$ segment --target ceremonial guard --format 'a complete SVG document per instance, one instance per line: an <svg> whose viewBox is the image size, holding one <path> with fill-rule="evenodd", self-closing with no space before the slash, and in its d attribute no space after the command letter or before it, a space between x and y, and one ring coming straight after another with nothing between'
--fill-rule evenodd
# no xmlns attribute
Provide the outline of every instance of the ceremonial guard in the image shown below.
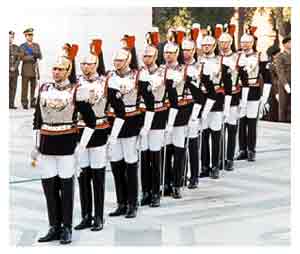
<svg viewBox="0 0 300 254"><path fill-rule="evenodd" d="M141 175L142 193L141 206L145 205L149 205L152 207L156 207L160 206L160 180L162 159L161 156L161 148L164 144L164 134L168 113L168 108L165 104L164 101L166 94L166 87L164 83L165 75L165 69L156 65L156 61L158 53L157 47L159 40L158 29L153 29L153 31L146 34L146 44L143 53L143 58L144 66L139 71L138 79L139 81L139 89L141 96L141 100L140 107L141 111L145 111L144 125L140 132L141 138Z"/></svg>
<svg viewBox="0 0 300 254"><path fill-rule="evenodd" d="M193 99L193 107L191 115L188 123L187 136L188 153L189 161L185 162L190 164L190 179L189 183L188 188L191 189L197 188L198 183L199 167L199 137L200 121L199 117L200 115L200 111L204 102L204 97L202 92L200 88L200 82L202 71L203 65L199 64L195 59L195 56L197 48L197 38L199 33L200 25L198 24L193 24L192 29L187 29L185 38L182 43L183 54L185 66L184 73L185 80L185 84L187 91L187 95L188 99Z"/></svg>
<svg viewBox="0 0 300 254"><path fill-rule="evenodd" d="M220 56L223 60L224 65L228 66L228 70L231 76L232 86L232 95L230 104L230 108L224 108L230 112L224 112L225 116L225 127L227 131L227 144L225 148L225 153L226 157L225 164L225 170L230 171L234 170L234 163L233 163L236 144L237 125L239 118L239 109L238 107L240 99L241 83L246 84L248 80L247 79L247 74L244 67L242 61L240 61L241 53L234 53L234 41L233 41L235 30L235 25L231 24L224 24L224 30L218 39L219 50ZM226 136L226 131L224 133ZM226 138L223 139L226 140Z"/></svg>
<svg viewBox="0 0 300 254"><path fill-rule="evenodd" d="M184 66L178 63L178 58L180 47L184 37L184 33L181 29L176 34L176 43L172 42L167 43L164 48L164 56L166 64L161 67L165 69L166 75L165 85L168 90L168 98L170 105L168 120L166 128L167 138L166 142L168 146L173 145L173 150L170 154L167 150L166 165L166 173L171 171L174 178L172 187L173 198L181 198L181 186L183 185L183 181L185 165L185 155L186 147L185 149L186 128L193 108L192 97L185 82L185 70ZM167 192L170 192L170 182L166 181L167 187ZM173 151L173 164L172 161L172 153Z"/></svg>
<svg viewBox="0 0 300 254"><path fill-rule="evenodd" d="M94 131L96 120L95 115L89 103L81 100L81 96L76 85L72 84L68 81L68 77L72 69L72 62L77 52L78 46L73 44L67 56L60 56L53 66L52 71L53 81L45 83L41 86L38 96L36 109L34 114L35 146L32 155L33 162L37 162L37 166L40 171L44 193L46 199L50 228L48 232L45 236L38 239L39 242L47 242L60 239L60 244L67 244L72 242L72 230L74 186L74 176L76 169L76 157L81 155L89 141ZM78 110L82 115L86 126L83 131L80 142L77 146L78 137L76 123Z"/></svg>
<svg viewBox="0 0 300 254"><path fill-rule="evenodd" d="M240 61L244 62L245 68L248 78L248 82L242 87L240 105L239 141L239 153L236 159L239 160L248 159L248 161L255 161L255 157L256 151L255 151L257 136L257 122L260 116L264 113L265 109L272 85L270 69L270 64L267 55L256 51L254 32L256 31L256 27L250 27L241 38L241 46L243 53Z"/></svg>
<svg viewBox="0 0 300 254"><path fill-rule="evenodd" d="M105 113L107 98L105 70L103 59L102 46L102 40L94 39L90 45L91 50L89 55L81 59L80 65L82 73L78 78L77 82L78 86L77 91L79 91L82 97L81 99L91 105L96 117L96 128L87 146L87 149L84 151L79 159L79 163L81 170L81 172L78 178L81 207L82 221L74 229L79 230L87 228L91 228L91 231L98 231L103 229L104 220L103 219L105 184L105 170L107 161L106 154L106 144L110 125ZM80 131L80 136L81 136L86 125L82 118L81 114L79 114L78 126ZM92 217L92 199L94 202L94 217Z"/></svg>
<svg viewBox="0 0 300 254"><path fill-rule="evenodd" d="M219 172L220 166L219 162L221 158L220 148L221 144L221 132L224 122L224 117L228 117L230 109L232 86L230 71L228 71L229 67L224 64L223 58L215 55L215 49L217 45L217 41L211 34L210 27L207 28L208 34L203 38L202 45L203 54L199 60L203 67L202 84L201 89L205 95L206 99L202 114L202 134L201 157L202 167L200 177L205 177L210 176L215 179L219 178ZM218 25L215 30L215 35L218 39L221 33L221 29ZM209 137L211 133L211 160L212 168L210 168L210 148Z"/></svg>
<svg viewBox="0 0 300 254"><path fill-rule="evenodd" d="M138 98L137 71L129 67L132 63L137 62L133 57L131 52L134 50L135 36L125 36L122 41L124 44L121 49L117 50L114 55L113 60L115 70L108 74L107 82L108 88L108 114L112 120L112 130L108 142L111 149L111 166L114 179L118 206L116 210L110 213L109 216L118 216L126 214L125 218L133 218L137 216L138 202L138 167L137 138L139 134L142 123L142 117L138 107Z"/></svg>

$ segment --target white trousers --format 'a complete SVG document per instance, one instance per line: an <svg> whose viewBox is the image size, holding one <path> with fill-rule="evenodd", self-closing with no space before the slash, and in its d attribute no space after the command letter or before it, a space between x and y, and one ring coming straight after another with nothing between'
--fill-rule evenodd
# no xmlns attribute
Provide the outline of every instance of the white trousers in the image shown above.
<svg viewBox="0 0 300 254"><path fill-rule="evenodd" d="M62 155L58 156L50 155L45 155L41 154L39 159L38 161L37 168L40 172L41 178L44 179L54 177L57 175L61 178L71 178L76 172L76 160L74 155Z"/></svg>
<svg viewBox="0 0 300 254"><path fill-rule="evenodd" d="M103 145L103 146L88 148L86 148L82 154L79 159L79 162L80 168L85 168L90 166L93 169L100 169L106 167L107 160L106 145Z"/></svg>
<svg viewBox="0 0 300 254"><path fill-rule="evenodd" d="M245 110L243 110L240 112L240 116L241 118L247 116L247 118L249 118L256 119L257 117L258 112L259 108L259 103L260 101L258 100L256 101L247 101L247 104Z"/></svg>
<svg viewBox="0 0 300 254"><path fill-rule="evenodd" d="M147 136L142 136L140 142L141 142L140 147L141 151L145 151L149 149L151 151L160 151L161 148L164 144L164 130L150 130Z"/></svg>
<svg viewBox="0 0 300 254"><path fill-rule="evenodd" d="M237 122L239 118L239 110L238 106L231 106L230 108L230 112L229 117L225 118L225 122L231 125L237 125Z"/></svg>
<svg viewBox="0 0 300 254"><path fill-rule="evenodd" d="M121 138L117 139L117 143L110 146L110 161L115 162L124 159L126 163L135 163L138 161L137 142L137 136L133 136L135 137L125 138Z"/></svg>
<svg viewBox="0 0 300 254"><path fill-rule="evenodd" d="M169 133L171 134L166 136L166 144L172 144L177 147L184 148L185 146L185 140L187 132L187 126L180 126L178 127L174 127L171 133Z"/></svg>
<svg viewBox="0 0 300 254"><path fill-rule="evenodd" d="M202 121L202 129L206 129L209 128L214 131L220 131L222 127L223 112L209 112L207 117L206 119Z"/></svg>

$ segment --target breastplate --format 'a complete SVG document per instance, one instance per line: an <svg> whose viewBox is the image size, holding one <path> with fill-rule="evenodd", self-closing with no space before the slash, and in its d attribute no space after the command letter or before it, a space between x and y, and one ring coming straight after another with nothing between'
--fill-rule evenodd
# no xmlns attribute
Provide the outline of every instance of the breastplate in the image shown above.
<svg viewBox="0 0 300 254"><path fill-rule="evenodd" d="M169 79L173 80L173 85L176 89L178 97L180 97L183 95L184 87L184 82L185 84L184 77L184 67L180 65L176 65L175 67L168 67L167 71L166 78Z"/></svg>
<svg viewBox="0 0 300 254"><path fill-rule="evenodd" d="M106 77L102 76L98 77L92 81L89 81L82 77L79 78L79 84L89 90L89 96L86 100L91 104L93 111L94 111L97 118L103 118L105 115L105 108L107 100L106 96L105 95L105 78Z"/></svg>
<svg viewBox="0 0 300 254"><path fill-rule="evenodd" d="M249 84L254 84L257 82L257 78L259 73L259 66L258 53L254 53L249 56L246 56L245 63L245 68L247 72L249 81Z"/></svg>
<svg viewBox="0 0 300 254"><path fill-rule="evenodd" d="M112 87L120 92L123 101L125 105L125 107L135 107L137 103L137 95L136 76L136 72L132 71L127 74L121 77L114 72L110 78L109 81L109 87Z"/></svg>
<svg viewBox="0 0 300 254"><path fill-rule="evenodd" d="M162 68L158 68L155 72L151 73L149 73L149 81L151 85L151 89L156 102L161 102L163 99L165 93L164 76L164 69Z"/></svg>
<svg viewBox="0 0 300 254"><path fill-rule="evenodd" d="M42 87L40 94L40 106L43 123L52 125L67 124L73 124L73 115L75 106L73 101L74 93L74 87L69 86L62 90L57 89L54 85L54 83L45 83Z"/></svg>
<svg viewBox="0 0 300 254"><path fill-rule="evenodd" d="M234 91L234 87L237 83L238 73L238 68L237 64L238 54L237 54L234 53L229 56L224 56L223 59L223 64L227 66L229 68L228 71L231 75L232 84L233 88L232 88Z"/></svg>

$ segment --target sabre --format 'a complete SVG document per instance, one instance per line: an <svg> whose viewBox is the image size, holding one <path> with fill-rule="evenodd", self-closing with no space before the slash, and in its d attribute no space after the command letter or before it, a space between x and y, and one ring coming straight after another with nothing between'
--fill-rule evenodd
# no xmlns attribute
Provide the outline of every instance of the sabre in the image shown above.
<svg viewBox="0 0 300 254"><path fill-rule="evenodd" d="M186 150L186 157L184 171L184 180L183 184L184 190L187 185L187 174L189 166L189 128L187 134Z"/></svg>
<svg viewBox="0 0 300 254"><path fill-rule="evenodd" d="M166 157L166 133L165 131L164 138L164 149L163 160L163 164L162 179L162 197L164 197L164 193L165 177L165 173Z"/></svg>

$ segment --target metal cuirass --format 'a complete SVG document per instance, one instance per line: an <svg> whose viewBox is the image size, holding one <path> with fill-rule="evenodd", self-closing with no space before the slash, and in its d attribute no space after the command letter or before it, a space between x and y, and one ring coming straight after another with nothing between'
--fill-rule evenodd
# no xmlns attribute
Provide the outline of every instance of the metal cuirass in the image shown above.
<svg viewBox="0 0 300 254"><path fill-rule="evenodd" d="M40 93L40 105L41 113L43 121L43 124L54 125L68 124L73 124L73 115L75 106L73 100L75 88L70 85L65 86L63 89L59 88L59 85L52 83L47 83L42 86Z"/></svg>

